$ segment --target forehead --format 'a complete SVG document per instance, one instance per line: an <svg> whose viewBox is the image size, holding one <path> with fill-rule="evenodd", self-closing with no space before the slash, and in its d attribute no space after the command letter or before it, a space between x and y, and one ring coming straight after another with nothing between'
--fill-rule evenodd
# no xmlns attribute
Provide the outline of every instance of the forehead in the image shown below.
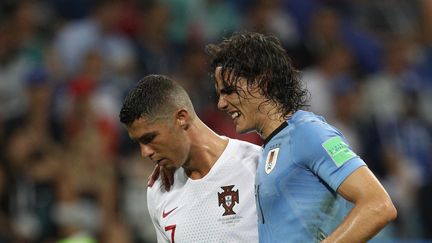
<svg viewBox="0 0 432 243"><path fill-rule="evenodd" d="M235 86L240 89L242 90L246 90L248 89L248 85L247 80L243 77L240 76L235 79L234 78L234 73L227 70L225 72L223 78L222 77L222 67L218 66L215 70L215 84L217 89L221 89L225 88L226 84L228 86Z"/></svg>
<svg viewBox="0 0 432 243"><path fill-rule="evenodd" d="M231 83L230 81L234 81L234 73L226 69L223 78L222 75L222 68L223 67L219 66L215 69L215 74L214 72L215 78L215 82L217 86L222 87L224 86L224 82L225 81L229 81L225 83ZM241 81L245 79L241 77L237 77L240 78L237 80Z"/></svg>
<svg viewBox="0 0 432 243"><path fill-rule="evenodd" d="M164 122L158 121L152 121L148 119L141 117L143 118L136 119L131 125L127 126L127 129L129 134L131 138L138 138L143 135L147 133L156 132L160 132L166 129L166 125Z"/></svg>
<svg viewBox="0 0 432 243"><path fill-rule="evenodd" d="M219 67L216 67L214 75L215 77L215 84L220 87L223 86L222 77L221 75L222 67L218 66Z"/></svg>

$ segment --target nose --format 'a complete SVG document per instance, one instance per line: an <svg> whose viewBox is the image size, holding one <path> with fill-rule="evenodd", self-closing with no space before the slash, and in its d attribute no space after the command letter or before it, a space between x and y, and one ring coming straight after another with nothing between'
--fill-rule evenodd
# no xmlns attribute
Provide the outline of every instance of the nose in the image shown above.
<svg viewBox="0 0 432 243"><path fill-rule="evenodd" d="M151 159L152 155L153 157L154 152L155 151L148 146L143 144L140 144L141 156L145 158L145 157L149 157Z"/></svg>
<svg viewBox="0 0 432 243"><path fill-rule="evenodd" d="M224 95L220 95L218 99L218 101L217 106L219 110L223 110L227 109L228 106L228 102L226 100Z"/></svg>

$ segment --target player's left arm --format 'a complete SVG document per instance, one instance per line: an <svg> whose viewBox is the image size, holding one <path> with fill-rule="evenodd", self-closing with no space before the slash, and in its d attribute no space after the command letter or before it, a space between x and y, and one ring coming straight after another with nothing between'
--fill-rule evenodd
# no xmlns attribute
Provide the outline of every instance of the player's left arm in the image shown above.
<svg viewBox="0 0 432 243"><path fill-rule="evenodd" d="M382 229L387 224L396 218L397 212L388 194L373 173L365 166L361 166L345 179L336 191L347 200L353 203L354 207L341 223L323 242L365 242L370 239Z"/></svg>

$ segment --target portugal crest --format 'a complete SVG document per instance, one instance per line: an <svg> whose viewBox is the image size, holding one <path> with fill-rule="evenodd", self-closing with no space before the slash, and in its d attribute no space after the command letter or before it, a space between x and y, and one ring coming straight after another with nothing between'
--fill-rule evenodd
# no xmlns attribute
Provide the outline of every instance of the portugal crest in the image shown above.
<svg viewBox="0 0 432 243"><path fill-rule="evenodd" d="M239 203L239 194L238 190L234 191L231 189L235 186L233 185L228 185L230 186L226 186L220 187L224 190L222 193L218 193L218 196L219 206L223 205L222 206L225 210L223 216L237 214L233 211L233 207L234 207L236 203Z"/></svg>

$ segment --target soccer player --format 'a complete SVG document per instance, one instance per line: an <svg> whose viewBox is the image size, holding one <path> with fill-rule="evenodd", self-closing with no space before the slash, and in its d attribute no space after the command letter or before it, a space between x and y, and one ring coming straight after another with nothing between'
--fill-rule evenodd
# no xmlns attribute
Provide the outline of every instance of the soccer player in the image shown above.
<svg viewBox="0 0 432 243"><path fill-rule="evenodd" d="M190 99L185 90L172 80L162 75L150 75L142 79L127 95L120 113L120 120L126 127L130 137L138 143L143 157L147 157L156 164L165 169L176 169L174 176L174 183L168 192L163 189L161 179L157 180L153 186L148 188L148 209L156 231L158 242L258 242L257 219L253 185L255 178L256 168L261 150L259 146L245 142L220 136L207 127L196 115Z"/></svg>
<svg viewBox="0 0 432 243"><path fill-rule="evenodd" d="M219 95L218 108L228 113L234 122L237 132L242 133L256 131L264 140L263 150L258 167L255 185L259 221L258 225L260 242L365 242L373 237L388 223L396 217L397 212L388 194L361 158L352 151L345 138L336 128L328 124L322 117L300 109L306 104L307 91L303 87L297 71L293 68L290 59L276 37L263 35L258 33L237 33L218 44L210 44L205 48L210 60L216 88Z"/></svg>

